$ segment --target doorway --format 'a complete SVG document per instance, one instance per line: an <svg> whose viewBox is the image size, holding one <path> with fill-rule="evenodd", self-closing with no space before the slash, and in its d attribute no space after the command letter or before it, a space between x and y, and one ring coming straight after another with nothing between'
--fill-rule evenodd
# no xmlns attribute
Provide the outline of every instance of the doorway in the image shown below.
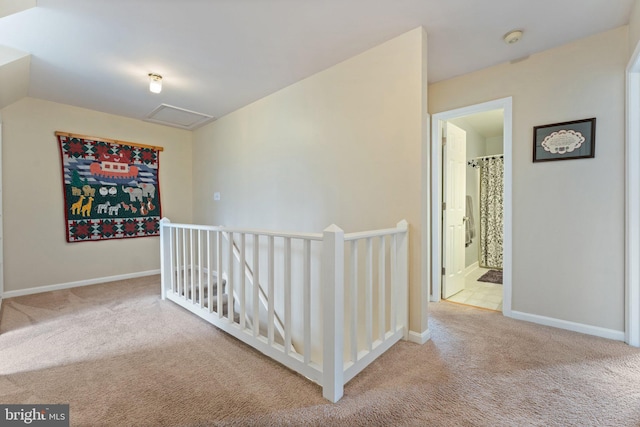
<svg viewBox="0 0 640 427"><path fill-rule="evenodd" d="M432 273L431 301L438 301L444 298L464 300L469 304L478 305L470 295L482 289L490 290L495 298L486 298L487 303L501 299L503 304L484 304L485 308L499 309L509 317L511 313L511 240L512 136L511 97L433 115L432 128L432 247ZM461 155L459 141L461 133L467 137ZM447 147L451 140L447 139L445 145L441 142L444 135L454 138L454 144ZM488 282L476 280L492 270ZM503 284L493 283L501 271ZM459 166L460 155L464 158L463 168ZM477 293L475 300L481 299Z"/></svg>
<svg viewBox="0 0 640 427"><path fill-rule="evenodd" d="M638 43L627 67L626 73L627 77L626 142L626 227L625 293L625 340L630 346L640 347L640 265L637 261L640 257L640 125L640 114L640 43Z"/></svg>
<svg viewBox="0 0 640 427"><path fill-rule="evenodd" d="M498 311L502 311L503 229L503 189L504 185L503 110L499 109L456 118L443 123L447 143L443 148L443 204L443 238L442 247L444 271L442 283L442 298L449 301ZM451 161L451 152L459 153L461 161L455 164ZM450 233L452 223L459 226L460 233ZM459 174L458 182L451 186L451 178ZM459 211L451 208L460 205L460 215L456 218ZM460 149L453 149L461 140Z"/></svg>

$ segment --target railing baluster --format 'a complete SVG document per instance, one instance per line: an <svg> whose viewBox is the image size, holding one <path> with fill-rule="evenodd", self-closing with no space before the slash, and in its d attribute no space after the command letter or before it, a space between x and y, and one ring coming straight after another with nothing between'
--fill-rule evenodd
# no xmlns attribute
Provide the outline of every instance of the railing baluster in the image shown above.
<svg viewBox="0 0 640 427"><path fill-rule="evenodd" d="M310 363L311 349L311 320L310 322L311 308L310 296L311 290L311 258L310 253L311 241L304 238L303 261L303 309L304 319L303 323L304 337L304 363L308 365Z"/></svg>
<svg viewBox="0 0 640 427"><path fill-rule="evenodd" d="M379 287L378 291L379 297L378 296L379 308L378 307L379 314L378 320L379 326L379 336L381 341L385 341L386 321L386 249L386 241L385 236L380 236L379 241L379 258L378 262L379 270L378 274L379 278Z"/></svg>
<svg viewBox="0 0 640 427"><path fill-rule="evenodd" d="M179 264L179 257L178 234L179 228L174 228L176 229L171 229L172 241L172 249L171 256L172 254L171 264L172 286L172 292L179 294Z"/></svg>
<svg viewBox="0 0 640 427"><path fill-rule="evenodd" d="M357 360L358 352L358 330L357 326L358 322L358 240L353 240L351 243L351 279L350 283L351 287L350 291L351 305L351 357L354 364Z"/></svg>
<svg viewBox="0 0 640 427"><path fill-rule="evenodd" d="M372 327L373 321L372 314L373 300L372 296L373 282L373 265L372 238L367 238L366 243L367 252L366 259L365 302L365 318L366 340L369 352L372 350Z"/></svg>
<svg viewBox="0 0 640 427"><path fill-rule="evenodd" d="M181 229L177 228L173 231L175 232L173 241L174 247L176 254L176 265L175 272L172 272L172 276L174 273L176 277L176 287L175 291L178 296L180 296L180 238L180 230Z"/></svg>
<svg viewBox="0 0 640 427"><path fill-rule="evenodd" d="M206 245L207 267L207 299L208 311L211 313L213 310L212 304L213 296L213 287L212 264L211 260L212 256L211 247L211 231L207 229L206 234Z"/></svg>
<svg viewBox="0 0 640 427"><path fill-rule="evenodd" d="M285 337L285 344L284 348L285 354L289 354L291 347L291 326L292 322L291 315L291 238L285 236L284 241L284 297L285 313L284 317Z"/></svg>
<svg viewBox="0 0 640 427"><path fill-rule="evenodd" d="M169 234L169 253L170 253L169 257L171 260L171 266L170 270L171 278L171 292L176 292L176 262L175 258L176 248L175 236L173 233L173 228L166 229Z"/></svg>
<svg viewBox="0 0 640 427"><path fill-rule="evenodd" d="M245 287L246 283L245 279L246 249L246 237L245 233L240 233L240 249L239 272L240 278L239 284L240 314L240 325L241 329L245 329L246 318L245 313L246 306L245 303Z"/></svg>
<svg viewBox="0 0 640 427"><path fill-rule="evenodd" d="M187 300L188 298L187 281L188 283L188 270L187 265L188 261L187 256L187 247L186 234L186 230L182 230L183 255L183 263L182 267L183 273L183 281L182 285L184 290L182 290L184 299Z"/></svg>
<svg viewBox="0 0 640 427"><path fill-rule="evenodd" d="M202 233L200 229L197 232L197 250L196 250L198 258L198 290L199 294L198 297L198 301L200 308L204 308L204 297L203 274L203 263L202 254L203 250L202 245Z"/></svg>
<svg viewBox="0 0 640 427"><path fill-rule="evenodd" d="M165 300L170 287L173 292L172 284L171 286L172 278L171 267L173 263L171 255L171 243L172 229L166 224L170 221L164 217L159 221L160 247L160 271L161 299Z"/></svg>
<svg viewBox="0 0 640 427"><path fill-rule="evenodd" d="M194 244L193 229L190 229L189 236L190 260L190 297L191 301L195 303L196 299L195 298L195 263Z"/></svg>
<svg viewBox="0 0 640 427"><path fill-rule="evenodd" d="M256 337L259 335L259 328L260 324L259 319L259 235L254 233L253 244L253 318L252 322L253 330L253 336Z"/></svg>
<svg viewBox="0 0 640 427"><path fill-rule="evenodd" d="M227 313L227 317L230 322L234 322L234 298L233 257L233 252L234 232L228 232L228 254L227 273L228 279L227 286L228 298Z"/></svg>
<svg viewBox="0 0 640 427"><path fill-rule="evenodd" d="M393 235L391 239L391 261L390 265L391 271L391 280L390 303L390 326L391 332L396 332L396 302L397 298L396 293L398 291L397 268L396 261L397 263L396 249L397 251L397 235Z"/></svg>
<svg viewBox="0 0 640 427"><path fill-rule="evenodd" d="M273 345L274 337L274 298L275 300L274 291L274 237L269 235L268 242L268 269L269 267L268 276L268 343L270 346Z"/></svg>
<svg viewBox="0 0 640 427"><path fill-rule="evenodd" d="M216 278L217 298L216 309L219 319L221 319L223 315L223 309L222 305L223 299L223 290L222 253L222 232L216 230Z"/></svg>

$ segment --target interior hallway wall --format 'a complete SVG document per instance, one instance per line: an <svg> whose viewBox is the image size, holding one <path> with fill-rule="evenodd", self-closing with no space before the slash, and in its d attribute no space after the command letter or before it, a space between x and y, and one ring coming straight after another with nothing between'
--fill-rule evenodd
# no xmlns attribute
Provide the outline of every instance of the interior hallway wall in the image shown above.
<svg viewBox="0 0 640 427"><path fill-rule="evenodd" d="M629 49L628 47L629 58L631 57L637 45L640 40L640 0L636 0L630 16L629 25Z"/></svg>
<svg viewBox="0 0 640 427"><path fill-rule="evenodd" d="M191 170L191 132L113 115L32 98L24 98L0 111L3 122L3 183L5 292L147 271L159 269L159 237L152 237L90 242L66 243L60 156L55 131L60 131L160 146L165 147L160 156L160 183L163 215L180 222L192 221L191 192L192 185Z"/></svg>
<svg viewBox="0 0 640 427"><path fill-rule="evenodd" d="M429 86L429 109L432 114L510 96L513 100L513 310L617 331L624 331L624 230L625 70L628 59L628 32L625 26L534 55L523 61L513 64L506 63ZM537 163L532 162L533 126L597 117L595 158Z"/></svg>
<svg viewBox="0 0 640 427"><path fill-rule="evenodd" d="M504 135L499 135L501 136L489 137L486 138L486 148L485 155L489 156L493 155L504 154Z"/></svg>
<svg viewBox="0 0 640 427"><path fill-rule="evenodd" d="M427 133L426 34L422 28L418 28L275 93L226 116L196 131L194 135L194 220L199 223L266 229L319 232L333 222L348 232L391 227L404 218L410 223L410 294L411 330L424 332L427 326L426 295L421 287L422 260L428 258L421 246L421 146ZM213 192L221 192L221 200L214 203Z"/></svg>

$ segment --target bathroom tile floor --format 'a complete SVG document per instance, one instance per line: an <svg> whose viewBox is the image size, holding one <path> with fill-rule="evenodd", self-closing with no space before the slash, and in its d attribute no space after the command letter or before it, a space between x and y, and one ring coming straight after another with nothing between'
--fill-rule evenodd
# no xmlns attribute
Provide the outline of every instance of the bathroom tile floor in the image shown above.
<svg viewBox="0 0 640 427"><path fill-rule="evenodd" d="M498 311L502 311L502 305L503 285L477 281L477 279L490 270L483 268L479 268L466 275L465 280L465 289L447 299L447 301L469 305Z"/></svg>

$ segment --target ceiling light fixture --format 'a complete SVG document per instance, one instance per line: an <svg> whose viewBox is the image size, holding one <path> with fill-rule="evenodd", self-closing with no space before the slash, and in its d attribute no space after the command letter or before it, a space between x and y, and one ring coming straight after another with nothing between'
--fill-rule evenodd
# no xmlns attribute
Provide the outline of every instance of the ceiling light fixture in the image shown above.
<svg viewBox="0 0 640 427"><path fill-rule="evenodd" d="M158 74L154 73L150 73L148 74L149 78L149 88L150 92L155 93L160 93L162 89L162 76Z"/></svg>
<svg viewBox="0 0 640 427"><path fill-rule="evenodd" d="M503 40L508 44L514 44L518 42L522 37L523 35L523 31L521 30L514 30L509 32L503 36Z"/></svg>

